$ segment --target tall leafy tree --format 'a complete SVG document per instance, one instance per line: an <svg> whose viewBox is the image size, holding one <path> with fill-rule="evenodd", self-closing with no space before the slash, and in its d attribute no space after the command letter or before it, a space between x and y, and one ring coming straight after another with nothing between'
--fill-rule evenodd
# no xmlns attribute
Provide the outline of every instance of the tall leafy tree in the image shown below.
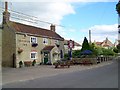
<svg viewBox="0 0 120 90"><path fill-rule="evenodd" d="M86 37L84 37L84 40L82 44L82 48L81 51L88 50L90 50L90 46Z"/></svg>

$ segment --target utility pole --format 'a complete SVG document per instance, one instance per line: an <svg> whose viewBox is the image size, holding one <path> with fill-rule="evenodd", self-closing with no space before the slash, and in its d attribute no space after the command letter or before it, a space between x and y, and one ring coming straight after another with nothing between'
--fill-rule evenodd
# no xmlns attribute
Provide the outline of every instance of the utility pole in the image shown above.
<svg viewBox="0 0 120 90"><path fill-rule="evenodd" d="M119 56L120 54L120 0L119 1L116 5L116 10L118 14L118 46L117 44L118 52Z"/></svg>

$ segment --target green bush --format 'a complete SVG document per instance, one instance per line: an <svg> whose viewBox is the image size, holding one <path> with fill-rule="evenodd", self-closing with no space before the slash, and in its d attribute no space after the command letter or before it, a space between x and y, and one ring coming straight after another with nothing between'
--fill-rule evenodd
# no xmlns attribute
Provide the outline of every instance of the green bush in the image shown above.
<svg viewBox="0 0 120 90"><path fill-rule="evenodd" d="M19 63L19 64L20 69L23 65L23 62L21 60Z"/></svg>
<svg viewBox="0 0 120 90"><path fill-rule="evenodd" d="M77 58L81 56L80 55L81 50L75 50L74 52L73 50L72 56L73 58Z"/></svg>
<svg viewBox="0 0 120 90"><path fill-rule="evenodd" d="M35 66L36 62L36 60L33 60L32 65L33 66Z"/></svg>
<svg viewBox="0 0 120 90"><path fill-rule="evenodd" d="M66 54L64 54L64 58L67 59L69 58L69 56L66 52Z"/></svg>
<svg viewBox="0 0 120 90"><path fill-rule="evenodd" d="M118 49L115 47L114 46L113 51L116 53L118 53Z"/></svg>

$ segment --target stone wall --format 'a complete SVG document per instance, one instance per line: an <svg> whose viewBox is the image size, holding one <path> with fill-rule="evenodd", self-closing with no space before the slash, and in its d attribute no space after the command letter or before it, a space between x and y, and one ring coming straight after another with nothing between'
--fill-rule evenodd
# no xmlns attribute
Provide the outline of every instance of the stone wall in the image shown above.
<svg viewBox="0 0 120 90"><path fill-rule="evenodd" d="M19 66L19 62L21 61L25 62L23 61L31 61L32 63L33 59L31 59L30 54L32 51L35 52L33 51L37 52L37 56L36 63L39 64L42 62L43 62L44 58L44 56L42 52L41 52L44 47L47 46L51 45L55 45L55 40L53 39L47 38L48 40L48 44L44 44L43 41L43 37L38 36L34 35L27 34L23 33L17 33L16 36L16 63L18 68ZM32 44L30 40L31 40L31 37L36 37L37 38L37 42L38 46L34 47L32 47ZM64 53L64 48L63 43L64 42L60 41L60 45L59 50L63 50L63 55ZM19 48L23 50L21 53L18 53L18 50ZM51 59L53 59L52 56ZM51 52L52 54L52 51Z"/></svg>
<svg viewBox="0 0 120 90"><path fill-rule="evenodd" d="M15 56L14 58L16 51L15 53L16 49L15 51L16 47L15 48L16 45L15 38L16 40L15 36L15 32L6 24L4 24L2 32L2 66L5 67L15 67L15 60L14 62Z"/></svg>

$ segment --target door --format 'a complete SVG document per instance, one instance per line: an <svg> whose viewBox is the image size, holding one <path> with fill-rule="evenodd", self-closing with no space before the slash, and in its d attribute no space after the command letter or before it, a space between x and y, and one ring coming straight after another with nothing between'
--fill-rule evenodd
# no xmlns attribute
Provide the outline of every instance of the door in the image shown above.
<svg viewBox="0 0 120 90"><path fill-rule="evenodd" d="M49 56L49 53L48 52L44 52L44 64L47 64Z"/></svg>

